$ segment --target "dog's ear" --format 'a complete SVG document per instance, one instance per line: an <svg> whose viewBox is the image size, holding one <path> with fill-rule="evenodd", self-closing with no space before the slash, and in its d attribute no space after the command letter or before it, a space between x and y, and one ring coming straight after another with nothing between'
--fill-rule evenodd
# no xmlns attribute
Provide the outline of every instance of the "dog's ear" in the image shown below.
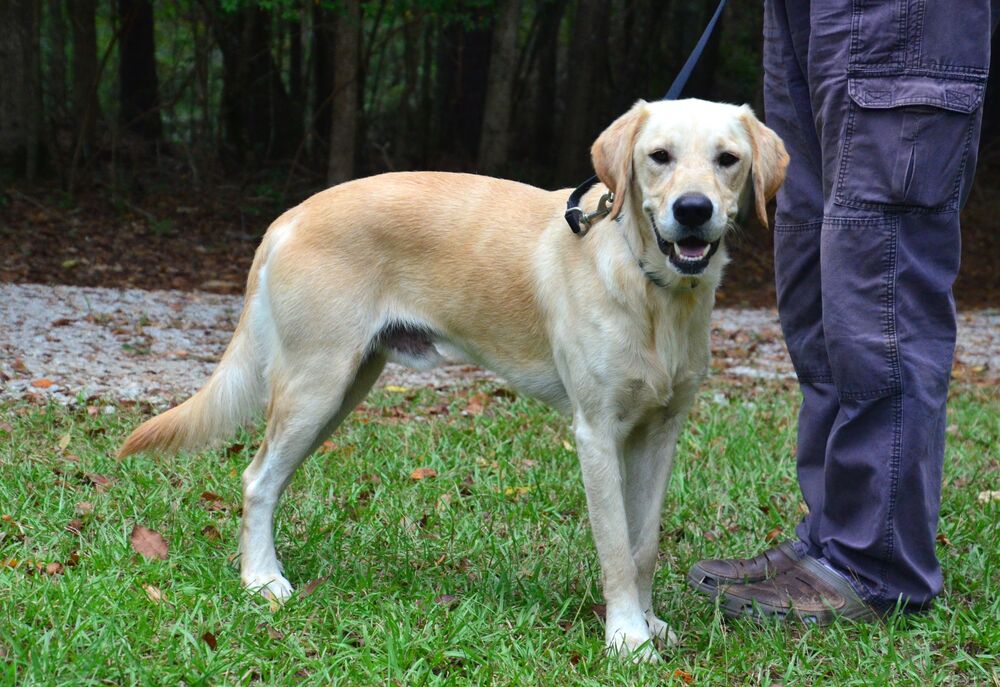
<svg viewBox="0 0 1000 687"><path fill-rule="evenodd" d="M741 116L743 125L747 132L752 146L752 166L751 173L752 191L750 200L754 203L758 219L764 227L768 227L768 223L766 206L768 201L773 198L784 181L789 160L784 144L775 132L760 122L749 106L743 105Z"/></svg>
<svg viewBox="0 0 1000 687"><path fill-rule="evenodd" d="M648 116L646 100L638 100L631 109L617 119L601 133L593 145L591 151L593 165L598 178L615 194L609 218L614 220L620 213L633 180L633 150L641 126Z"/></svg>

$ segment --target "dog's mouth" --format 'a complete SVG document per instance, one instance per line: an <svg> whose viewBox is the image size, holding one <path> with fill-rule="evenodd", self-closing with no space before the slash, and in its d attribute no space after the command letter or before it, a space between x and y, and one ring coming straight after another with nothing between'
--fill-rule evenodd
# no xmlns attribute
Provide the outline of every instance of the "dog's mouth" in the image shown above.
<svg viewBox="0 0 1000 687"><path fill-rule="evenodd" d="M676 242L667 241L661 236L653 212L647 211L657 242L659 250L668 257L670 264L679 272L686 275L698 275L708 267L711 258L718 249L721 239L712 242L708 242L696 237L686 237Z"/></svg>
<svg viewBox="0 0 1000 687"><path fill-rule="evenodd" d="M706 269L712 257L719 247L719 240L710 243L694 237L688 237L674 243L664 241L667 250L663 251L667 256L672 266L682 273L691 275L700 273ZM662 251L664 247L661 243L660 247Z"/></svg>

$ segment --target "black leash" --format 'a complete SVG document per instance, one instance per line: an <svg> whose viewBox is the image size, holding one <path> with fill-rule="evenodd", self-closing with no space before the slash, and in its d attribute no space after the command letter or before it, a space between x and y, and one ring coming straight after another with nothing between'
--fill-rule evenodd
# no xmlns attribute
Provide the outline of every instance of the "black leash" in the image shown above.
<svg viewBox="0 0 1000 687"><path fill-rule="evenodd" d="M590 177L576 188L569 197L564 217L574 234L581 235L585 234L593 220L609 213L614 194L608 193L601 197L597 211L588 214L580 206L583 195L599 181L596 175ZM715 12L689 57L669 88L662 100L676 100L682 91L701 56L716 26L727 1L720 0Z"/></svg>

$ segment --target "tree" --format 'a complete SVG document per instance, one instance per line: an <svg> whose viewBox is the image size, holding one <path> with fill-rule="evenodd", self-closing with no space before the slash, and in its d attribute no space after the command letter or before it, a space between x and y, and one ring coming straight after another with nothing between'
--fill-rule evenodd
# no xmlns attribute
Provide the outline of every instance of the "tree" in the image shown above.
<svg viewBox="0 0 1000 687"><path fill-rule="evenodd" d="M337 17L333 53L333 88L331 96L331 119L327 176L327 183L333 185L354 178L358 127L361 26L360 0L345 0L342 13Z"/></svg>
<svg viewBox="0 0 1000 687"><path fill-rule="evenodd" d="M513 93L518 61L517 48L521 9L520 0L499 0L496 23L494 28L478 158L479 171L488 174L498 174L507 161L511 140L510 128Z"/></svg>
<svg viewBox="0 0 1000 687"><path fill-rule="evenodd" d="M74 0L70 3L73 41L73 108L76 133L75 148L84 157L89 157L93 151L96 135L96 124L100 115L97 93L99 72L96 36L96 0Z"/></svg>
<svg viewBox="0 0 1000 687"><path fill-rule="evenodd" d="M4 28L0 33L0 72L5 82L0 91L0 164L29 179L35 176L38 169L41 113L40 76L38 33L39 27L38 4L30 0L7 0L0 4L0 23Z"/></svg>
<svg viewBox="0 0 1000 687"><path fill-rule="evenodd" d="M162 127L155 53L153 8L150 0L119 0L118 7L121 30L119 58L120 122L125 129L149 141L159 140L162 135Z"/></svg>

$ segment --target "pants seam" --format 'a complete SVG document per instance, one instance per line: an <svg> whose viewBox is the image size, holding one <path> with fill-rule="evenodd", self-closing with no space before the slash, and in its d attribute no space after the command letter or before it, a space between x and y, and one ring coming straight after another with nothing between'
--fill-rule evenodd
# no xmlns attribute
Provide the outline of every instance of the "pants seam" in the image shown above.
<svg viewBox="0 0 1000 687"><path fill-rule="evenodd" d="M888 571L894 560L895 548L895 534L893 526L896 506L901 457L902 431L902 386L895 313L895 288L897 261L898 219L890 222L891 230L885 268L886 276L886 296L885 309L886 341L892 381L897 391L892 397L892 446L890 456L890 470L889 495L885 526L885 537L886 555L883 560L879 575L879 588L875 596L883 602L888 586Z"/></svg>

